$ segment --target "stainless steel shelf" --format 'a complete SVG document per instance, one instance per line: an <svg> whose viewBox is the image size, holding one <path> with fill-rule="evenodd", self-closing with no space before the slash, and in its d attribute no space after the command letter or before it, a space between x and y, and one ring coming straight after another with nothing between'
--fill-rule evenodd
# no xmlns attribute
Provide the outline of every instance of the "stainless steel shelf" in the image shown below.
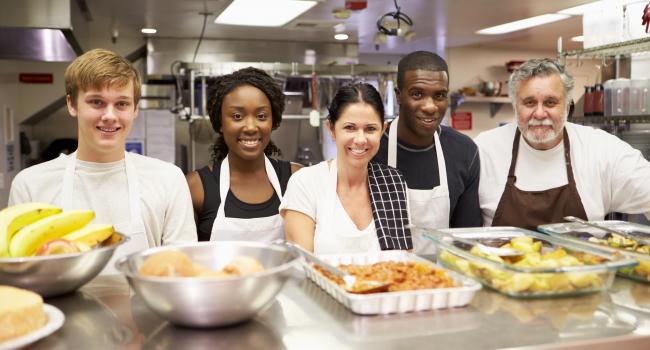
<svg viewBox="0 0 650 350"><path fill-rule="evenodd" d="M604 45L580 50L575 50L560 52L558 54L558 59L563 57L574 56L582 58L598 58L609 57L619 55L627 55L641 52L650 51L650 37L637 39L623 42Z"/></svg>
<svg viewBox="0 0 650 350"><path fill-rule="evenodd" d="M579 116L570 118L570 122L582 124L589 124L614 123L650 123L650 115L637 115L635 116Z"/></svg>
<svg viewBox="0 0 650 350"><path fill-rule="evenodd" d="M461 104L466 103L489 103L489 109L490 117L494 117L499 111L503 104L510 104L511 102L510 98L506 96L466 96L454 94L450 98L450 107L452 112L456 110Z"/></svg>

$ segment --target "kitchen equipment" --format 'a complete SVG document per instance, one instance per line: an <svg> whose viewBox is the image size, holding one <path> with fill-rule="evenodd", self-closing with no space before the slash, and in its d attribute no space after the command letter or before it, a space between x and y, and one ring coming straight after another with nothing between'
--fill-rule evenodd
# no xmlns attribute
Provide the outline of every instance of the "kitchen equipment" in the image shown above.
<svg viewBox="0 0 650 350"><path fill-rule="evenodd" d="M567 216L563 218L568 221L573 222L579 223L583 225L592 227L597 228L610 234L614 233L619 235L626 236L628 232L618 230L614 228L605 226L594 222L590 222L573 216ZM650 241L648 242L642 242L647 245L650 245ZM607 238L607 236L603 236L605 237L600 238Z"/></svg>
<svg viewBox="0 0 650 350"><path fill-rule="evenodd" d="M452 271L444 270L459 287L415 290L367 294L354 294L348 292L316 270L312 265L303 262L306 276L352 312L364 315L401 313L439 309L461 307L468 305L472 300L476 292L481 289L481 285L475 281ZM428 264L437 269L442 269L430 261L408 252L394 250L360 254L320 255L321 259L332 265L349 264L368 265L383 261L389 261L412 262Z"/></svg>
<svg viewBox="0 0 650 350"><path fill-rule="evenodd" d="M623 255L638 262L637 266L618 270L619 275L650 284L650 244L650 226L624 221L590 221L586 223L575 222L541 225L537 227L540 231L563 239L577 242L603 250L613 254ZM615 237L611 232L617 232Z"/></svg>
<svg viewBox="0 0 650 350"><path fill-rule="evenodd" d="M285 104L284 115L302 115L303 99L303 92L298 92L284 91L285 99Z"/></svg>
<svg viewBox="0 0 650 350"><path fill-rule="evenodd" d="M291 269L299 257L288 247L257 242L229 241L221 242L206 242L153 248L124 257L116 263L116 268L126 276L131 286L144 300L148 307L173 324L194 327L211 327L231 325L250 319L272 302L291 274ZM261 272L239 277L209 278L183 277L143 277L138 274L138 270L147 257L168 250L178 250L188 255L192 261L215 270L220 269L237 256L247 256L255 258L264 266L265 270Z"/></svg>
<svg viewBox="0 0 650 350"><path fill-rule="evenodd" d="M456 237L454 240L460 244L464 245L468 250L475 246L479 251L485 254L498 256L503 257L511 257L520 256L524 254L522 251L517 250L508 248L496 247L486 245L476 242ZM444 234L443 232L439 234Z"/></svg>
<svg viewBox="0 0 650 350"><path fill-rule="evenodd" d="M388 290L389 284L374 281L364 280L361 282L357 281L355 276L349 274L341 270L316 256L299 245L286 241L280 241L275 244L283 244L294 250L299 254L312 263L316 264L345 281L345 290L351 293L364 294L369 293L384 292Z"/></svg>
<svg viewBox="0 0 650 350"><path fill-rule="evenodd" d="M487 227L483 228L472 228L429 230L416 228L439 247L438 261L441 265L460 272L499 292L510 296L528 298L575 295L602 291L610 287L617 269L633 266L637 264L634 260L583 245L578 243L560 239L524 229L512 227ZM456 238L489 245L505 244L515 238L519 240L531 239L534 245L540 245L541 251L537 254L533 251L523 258L527 262L538 262L534 264L521 264L519 260L512 262L496 257L482 257L470 252L467 245L457 243Z"/></svg>
<svg viewBox="0 0 650 350"><path fill-rule="evenodd" d="M479 92L485 96L499 96L501 92L502 84L502 82L496 81L481 81L479 84Z"/></svg>
<svg viewBox="0 0 650 350"><path fill-rule="evenodd" d="M60 295L71 292L79 288L99 274L112 257L116 248L128 240L123 234L115 233L119 238L118 242L111 245L98 247L85 252L68 254L13 258L0 258L0 283L27 289L34 291L46 298Z"/></svg>

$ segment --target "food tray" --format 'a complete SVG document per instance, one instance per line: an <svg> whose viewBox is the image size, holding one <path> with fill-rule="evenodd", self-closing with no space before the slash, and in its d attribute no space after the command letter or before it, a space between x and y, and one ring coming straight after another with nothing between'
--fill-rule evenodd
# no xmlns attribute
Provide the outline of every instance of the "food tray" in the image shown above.
<svg viewBox="0 0 650 350"><path fill-rule="evenodd" d="M338 285L321 274L308 262L302 261L306 276L323 289L334 298L354 313L364 315L400 313L467 306L470 303L474 295L481 287L478 283L452 271L446 271L454 282L462 286L451 288L426 289L407 291L375 293L371 294L354 294L346 291ZM352 264L367 265L382 261L415 262L430 264L434 268L443 269L428 260L420 258L414 254L402 251L383 251L374 253L360 254L332 255L320 255L319 257L331 264L336 266L340 264Z"/></svg>
<svg viewBox="0 0 650 350"><path fill-rule="evenodd" d="M613 255L601 249L596 249L577 243L523 229L512 227L485 227L483 228L472 228L429 230L418 228L413 229L419 230L439 246L438 263L476 279L486 286L510 296L527 298L578 295L605 290L610 287L617 269L637 265L636 261L619 255ZM561 247L570 255L584 255L581 259L605 259L600 262L591 264L553 267L554 262L545 262L540 265L545 267L523 267L478 256L470 252L471 247L464 242L479 243L490 246L500 246L508 242L514 237L528 236L536 242L541 241L541 253L545 254ZM457 241L462 238L465 242Z"/></svg>
<svg viewBox="0 0 650 350"><path fill-rule="evenodd" d="M638 266L625 268L618 270L619 275L650 284L650 253L646 253L638 252L619 247L593 242L587 240L592 236L599 238L607 233L603 230L578 223L562 223L543 225L537 227L540 231L563 239L567 239L602 249L612 254L622 254L638 262ZM650 227L644 225L622 221L591 221L594 223L628 233L623 235L626 239L650 241Z"/></svg>

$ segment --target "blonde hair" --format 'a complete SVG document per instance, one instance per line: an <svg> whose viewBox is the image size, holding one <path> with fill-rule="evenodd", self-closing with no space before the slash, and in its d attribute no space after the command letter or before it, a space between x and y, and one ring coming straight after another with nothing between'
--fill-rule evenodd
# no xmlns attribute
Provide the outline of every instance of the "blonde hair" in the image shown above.
<svg viewBox="0 0 650 350"><path fill-rule="evenodd" d="M99 90L108 86L123 87L132 81L134 92L134 105L137 106L141 95L141 85L139 73L128 60L111 51L103 49L93 49L76 58L67 68L64 75L66 93L70 98L75 106L77 102L78 93L92 88Z"/></svg>

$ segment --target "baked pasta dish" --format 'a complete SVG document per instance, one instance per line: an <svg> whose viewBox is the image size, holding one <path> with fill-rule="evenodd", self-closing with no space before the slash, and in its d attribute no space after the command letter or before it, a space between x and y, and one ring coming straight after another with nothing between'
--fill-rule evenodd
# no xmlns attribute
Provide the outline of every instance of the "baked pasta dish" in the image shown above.
<svg viewBox="0 0 650 350"><path fill-rule="evenodd" d="M407 262L385 261L367 265L343 264L338 266L338 268L357 278L357 282L370 281L375 281L384 284L388 284L387 291L390 292L412 290L456 287L457 286L444 270L435 268L427 264L414 262ZM326 277L339 285L344 286L344 282L340 277L336 276L316 264L314 268Z"/></svg>

